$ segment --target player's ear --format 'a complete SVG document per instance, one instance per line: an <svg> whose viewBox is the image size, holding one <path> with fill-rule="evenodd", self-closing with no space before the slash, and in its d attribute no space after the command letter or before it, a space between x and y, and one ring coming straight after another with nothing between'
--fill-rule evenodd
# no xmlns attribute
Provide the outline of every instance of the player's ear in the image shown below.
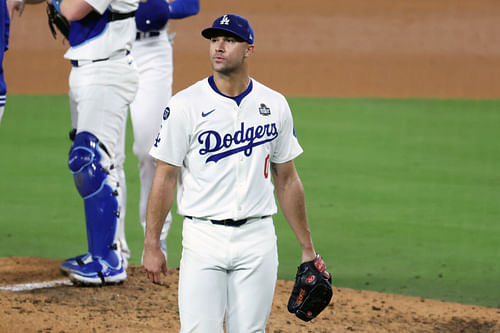
<svg viewBox="0 0 500 333"><path fill-rule="evenodd" d="M246 51L245 56L247 57L251 56L254 52L254 47L253 43L252 45L249 44Z"/></svg>

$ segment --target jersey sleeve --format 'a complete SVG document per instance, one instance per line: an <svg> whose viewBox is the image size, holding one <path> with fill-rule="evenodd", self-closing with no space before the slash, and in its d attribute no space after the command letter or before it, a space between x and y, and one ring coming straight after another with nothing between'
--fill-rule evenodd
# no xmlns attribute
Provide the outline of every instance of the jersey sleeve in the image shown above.
<svg viewBox="0 0 500 333"><path fill-rule="evenodd" d="M169 17L171 19L180 19L195 15L200 11L200 5L199 0L175 0L169 3L170 10Z"/></svg>
<svg viewBox="0 0 500 333"><path fill-rule="evenodd" d="M271 162L276 163L284 163L294 159L301 154L303 150L298 141L295 132L293 124L293 120L290 108L285 98L282 95L283 103L283 112L281 116L281 124L277 139L272 156L271 157Z"/></svg>
<svg viewBox="0 0 500 333"><path fill-rule="evenodd" d="M83 0L86 2L91 6L98 12L102 15L106 9L107 9L110 4L111 1L105 0Z"/></svg>
<svg viewBox="0 0 500 333"><path fill-rule="evenodd" d="M191 134L191 127L187 110L182 106L187 104L173 96L163 114L163 118L158 135L155 139L149 153L153 157L164 162L177 166L182 166L185 157L189 149Z"/></svg>

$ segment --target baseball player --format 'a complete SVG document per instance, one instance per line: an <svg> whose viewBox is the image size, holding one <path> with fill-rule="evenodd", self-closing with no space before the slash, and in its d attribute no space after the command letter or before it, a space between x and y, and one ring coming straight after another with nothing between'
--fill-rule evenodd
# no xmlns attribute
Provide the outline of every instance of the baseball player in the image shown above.
<svg viewBox="0 0 500 333"><path fill-rule="evenodd" d="M11 19L16 11L17 11L20 17L24 9L25 3L34 4L41 2L42 0L21 0L2 0L0 6L0 124L2 119L5 107L7 90L6 84L4 76L3 65L4 54L8 50L9 46L10 29Z"/></svg>
<svg viewBox="0 0 500 333"><path fill-rule="evenodd" d="M122 149L126 118L130 104L134 99L138 85L138 75L133 58L129 54L136 31L134 16L138 5L138 0L53 0L52 3L57 11L70 21L69 41L70 47L65 56L72 64L69 82L70 89L69 93L73 125L76 130L74 141L69 153L68 165L74 177L75 185L84 202L88 247L88 254L65 261L61 268L68 272L71 280L76 284L97 285L123 282L127 276L118 235L118 219L120 215L120 200L124 186L123 171L118 168L124 162L117 160L117 153Z"/></svg>
<svg viewBox="0 0 500 333"><path fill-rule="evenodd" d="M148 204L145 243L144 267L148 278L155 283L161 283L161 273L166 273L166 262L158 244L164 219L172 205L176 184L178 213L184 216L182 236L183 251L180 265L179 288L179 304L181 332L223 332L223 321L228 332L264 332L272 303L278 268L277 242L272 216L278 210L273 196L275 188L280 207L301 245L303 262L314 260L316 256L306 215L303 187L292 160L303 152L295 136L291 112L284 96L265 86L249 76L248 61L254 52L254 31L246 19L233 13L216 18L212 26L202 31L202 36L208 39L213 75L198 82L175 95L164 110L162 125L149 154L158 160Z"/></svg>
<svg viewBox="0 0 500 333"><path fill-rule="evenodd" d="M6 0L2 0L0 6L0 124L2 119L4 111L6 100L6 95L7 91L4 77L3 64L4 53L8 50L10 19L9 11L8 9Z"/></svg>
<svg viewBox="0 0 500 333"><path fill-rule="evenodd" d="M154 159L149 156L149 149L158 128L158 123L161 119L162 112L172 94L172 81L173 67L171 38L168 34L168 19L179 19L197 14L199 10L199 0L176 0L170 3L164 0L148 0L140 2L135 17L137 29L131 52L138 69L139 77L139 87L134 101L130 106L132 124L134 132L134 141L133 150L139 161L140 181L141 185L139 211L141 224L145 229L146 209L148 196L154 174L155 165ZM125 154L125 127L116 148L115 167L120 182L119 194L120 215L118 218L117 235L120 245L124 268L126 269L131 255L126 239L125 228L126 200L126 185L124 168ZM65 274L70 273L73 266L81 264L89 255L84 254L67 259L61 266L61 270ZM170 213L166 219L162 232L160 243L165 255L167 255L166 239L172 219ZM74 115L72 119L78 119ZM77 126L73 122L73 127Z"/></svg>
<svg viewBox="0 0 500 333"><path fill-rule="evenodd" d="M134 137L133 150L139 161L140 189L139 215L141 224L145 231L147 201L154 175L155 167L155 160L148 154L158 129L158 125L161 120L162 113L172 94L173 69L172 48L172 40L173 36L168 33L168 20L173 19L179 19L198 14L200 6L199 0L176 0L170 3L164 0L148 0L140 3L136 16L137 33L132 49L132 54L138 66L139 76L139 86L137 94L130 108ZM166 237L172 220L170 212L165 220L160 239L162 251L167 255Z"/></svg>

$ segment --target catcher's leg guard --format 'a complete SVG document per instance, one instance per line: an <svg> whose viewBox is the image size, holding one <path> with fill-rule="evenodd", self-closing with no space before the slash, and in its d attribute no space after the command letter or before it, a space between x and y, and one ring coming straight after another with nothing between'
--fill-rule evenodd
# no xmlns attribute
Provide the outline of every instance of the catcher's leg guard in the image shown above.
<svg viewBox="0 0 500 333"><path fill-rule="evenodd" d="M76 187L84 201L89 252L92 256L93 261L80 267L75 273L88 277L90 281L82 281L95 284L120 281L112 281L114 276L125 279L126 275L123 269L119 245L117 241L117 219L119 212L116 187L119 185L112 175L113 166L105 148L94 135L88 132L81 132L76 135L74 143L70 151L68 165L73 174Z"/></svg>

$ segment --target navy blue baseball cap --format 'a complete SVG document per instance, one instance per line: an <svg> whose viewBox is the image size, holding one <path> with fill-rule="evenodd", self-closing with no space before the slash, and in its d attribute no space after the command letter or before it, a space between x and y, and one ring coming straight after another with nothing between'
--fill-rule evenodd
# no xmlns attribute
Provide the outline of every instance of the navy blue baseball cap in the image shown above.
<svg viewBox="0 0 500 333"><path fill-rule="evenodd" d="M201 34L206 38L209 39L220 34L224 32L228 32L242 39L250 44L254 44L254 32L247 19L238 15L234 14L226 14L216 19L213 23L212 27L207 28L203 30Z"/></svg>
<svg viewBox="0 0 500 333"><path fill-rule="evenodd" d="M136 12L135 17L136 25L137 29L143 32L147 32L161 30L166 24L169 18L169 5L167 1L163 0L142 0L139 2L139 6Z"/></svg>

